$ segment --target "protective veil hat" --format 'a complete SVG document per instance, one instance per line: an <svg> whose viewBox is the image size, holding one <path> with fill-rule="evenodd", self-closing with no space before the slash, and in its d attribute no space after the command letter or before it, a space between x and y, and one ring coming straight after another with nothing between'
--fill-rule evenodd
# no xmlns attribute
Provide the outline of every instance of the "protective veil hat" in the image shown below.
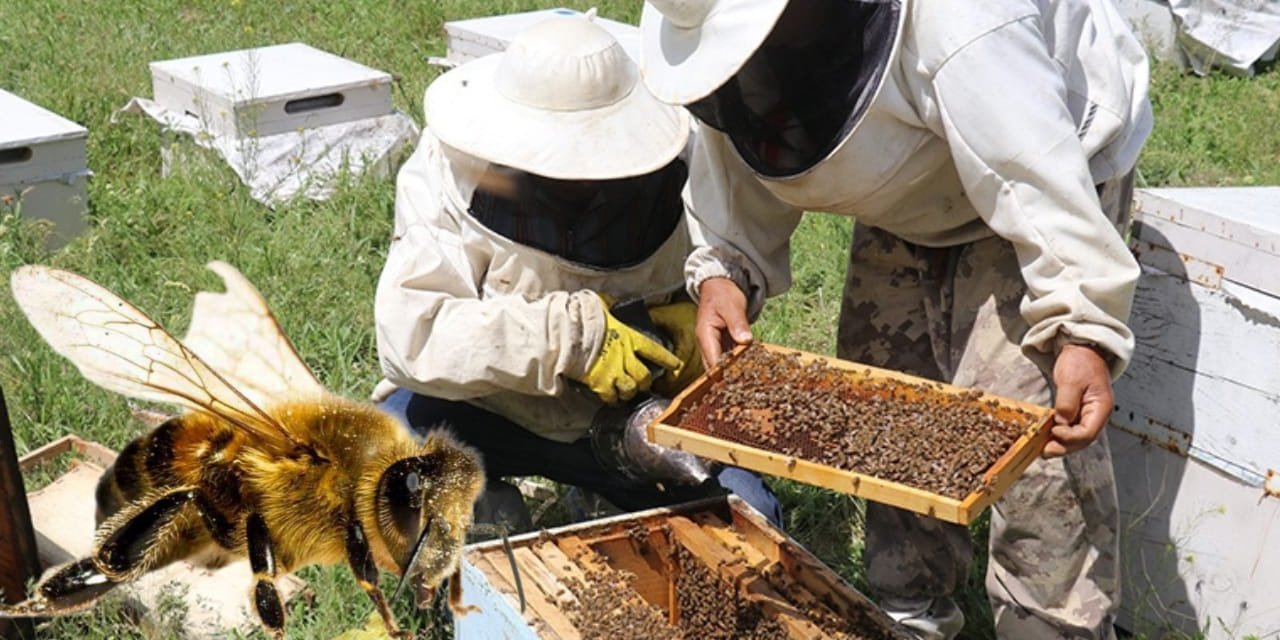
<svg viewBox="0 0 1280 640"><path fill-rule="evenodd" d="M645 4L640 22L643 56L644 80L651 92L660 99L671 104L688 104L708 95L737 72L766 38L787 5L787 0L648 0Z"/></svg>
<svg viewBox="0 0 1280 640"><path fill-rule="evenodd" d="M669 164L685 147L691 126L686 111L658 101L643 85L637 65L608 31L594 22L594 10L586 14L550 18L517 34L504 52L471 61L441 75L427 88L424 108L427 125L442 142L465 153L496 163L550 178L574 180L601 180L635 176L655 171Z"/></svg>

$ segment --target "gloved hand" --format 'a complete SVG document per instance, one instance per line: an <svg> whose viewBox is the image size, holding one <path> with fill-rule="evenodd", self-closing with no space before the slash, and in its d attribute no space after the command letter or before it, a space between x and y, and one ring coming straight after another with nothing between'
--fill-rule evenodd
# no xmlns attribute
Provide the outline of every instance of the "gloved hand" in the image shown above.
<svg viewBox="0 0 1280 640"><path fill-rule="evenodd" d="M681 360L681 365L655 381L652 388L668 397L673 397L705 371L695 331L697 307L693 302L683 301L649 308L649 314L654 324L665 331L673 343L672 351Z"/></svg>
<svg viewBox="0 0 1280 640"><path fill-rule="evenodd" d="M681 360L661 345L640 332L621 322L610 313L607 302L603 299L601 301L606 324L600 352L587 371L579 380L585 384L606 403L610 404L631 399L639 391L646 390L651 386L653 374L649 370L649 363L654 363L669 371L675 370L681 366Z"/></svg>

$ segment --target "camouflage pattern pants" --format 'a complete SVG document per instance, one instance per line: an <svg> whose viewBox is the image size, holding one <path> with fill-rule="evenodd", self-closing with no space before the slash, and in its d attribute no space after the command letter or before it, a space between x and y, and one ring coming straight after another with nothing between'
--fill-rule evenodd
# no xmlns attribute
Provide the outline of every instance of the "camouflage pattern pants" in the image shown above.
<svg viewBox="0 0 1280 640"><path fill-rule="evenodd" d="M881 230L858 225L854 234L838 335L839 357L1052 407L1050 376L1022 353L1019 344L1028 327L1018 309L1025 290L1012 245L997 237L946 249L915 246ZM986 581L998 638L1013 640L1115 638L1112 626L1120 595L1118 575L1118 506L1106 430L1089 448L1062 458L1036 460L995 506L991 515L989 564ZM865 551L867 577L877 597L923 599L951 596L962 586L973 558L968 529L876 503L867 503ZM1100 190L1106 210L1117 223L1126 221L1132 179Z"/></svg>

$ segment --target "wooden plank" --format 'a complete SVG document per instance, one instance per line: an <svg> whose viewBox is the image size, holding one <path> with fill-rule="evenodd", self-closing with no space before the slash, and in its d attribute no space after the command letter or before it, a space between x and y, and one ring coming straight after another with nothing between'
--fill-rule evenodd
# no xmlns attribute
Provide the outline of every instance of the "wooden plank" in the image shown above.
<svg viewBox="0 0 1280 640"><path fill-rule="evenodd" d="M1176 276L1145 268L1138 284L1131 321L1138 343L1128 373L1115 383L1116 410L1112 422L1126 430L1201 461L1251 486L1261 486L1269 469L1280 469L1280 448L1274 416L1280 408L1280 369L1273 365L1280 357L1280 299L1225 281L1219 291L1192 284Z"/></svg>
<svg viewBox="0 0 1280 640"><path fill-rule="evenodd" d="M722 378L725 367L746 349L740 345L722 362L685 389L648 427L648 437L653 442L722 462L891 505L947 521L966 525L975 520L984 508L999 498L1041 451L1049 436L1053 412L1050 408L984 393L969 402L995 406L989 410L1002 419L1012 419L1025 412L1034 419L1010 448L985 473L980 487L961 500L891 481L721 439L677 426L679 417L686 408L707 393L713 383ZM761 346L780 355L796 355L802 364L819 361L830 367L843 370L869 382L918 385L949 395L973 394L974 390L932 381L902 373L768 344ZM919 392L912 388L906 388L908 396Z"/></svg>
<svg viewBox="0 0 1280 640"><path fill-rule="evenodd" d="M612 570L607 561L597 553L579 537L575 535L564 535L556 538L555 543L563 553L583 568L585 572L589 573L593 571L602 572Z"/></svg>
<svg viewBox="0 0 1280 640"><path fill-rule="evenodd" d="M864 595L856 590L830 568L785 534L772 527L768 522L754 512L738 507L730 510L734 530L745 538L748 544L760 552L767 558L782 565L786 573L844 619L850 620L864 616L878 622L886 632L886 637L909 637L900 630L893 630L894 624L885 613Z"/></svg>
<svg viewBox="0 0 1280 640"><path fill-rule="evenodd" d="M1045 416L1041 427L1029 434L1024 434L1004 453L984 476L984 484L976 491L970 494L961 504L959 521L964 524L971 522L1008 490L1013 483L1040 455L1051 436L1051 429L1053 425L1053 415Z"/></svg>
<svg viewBox="0 0 1280 640"><path fill-rule="evenodd" d="M651 428L650 440L658 444L767 474L777 476L892 505L951 522L967 524L969 515L958 500L897 483L784 455L747 446L665 424L653 424Z"/></svg>
<svg viewBox="0 0 1280 640"><path fill-rule="evenodd" d="M742 598L761 607L763 613L781 624L787 631L790 637L807 639L825 637L825 633L808 619L807 615L788 602L759 574L747 566L741 557L736 555L717 540L707 534L694 522L682 516L673 516L669 522L675 541L707 565L712 572L719 573L727 585L735 585Z"/></svg>
<svg viewBox="0 0 1280 640"><path fill-rule="evenodd" d="M462 614L453 616L453 637L459 640L489 640L493 638L501 638L505 640L539 640L534 628L510 602L509 598L500 590L499 585L504 582L486 574L474 564L481 554L468 551L461 562L460 577L462 588Z"/></svg>
<svg viewBox="0 0 1280 640"><path fill-rule="evenodd" d="M1276 296L1280 296L1276 275L1280 268L1280 218L1276 215L1280 210L1280 187L1141 189L1135 193L1136 206L1134 210L1135 233L1138 239L1169 248L1177 253L1220 266L1225 278Z"/></svg>
<svg viewBox="0 0 1280 640"><path fill-rule="evenodd" d="M1136 350L1147 352L1152 357L1204 374L1223 377L1262 390L1280 394L1280 372L1273 366L1280 349L1280 298L1231 282L1223 282L1218 289L1189 283L1179 272L1171 274L1147 268L1143 270L1136 289L1130 321L1136 342ZM1250 345L1245 350L1237 345Z"/></svg>
<svg viewBox="0 0 1280 640"><path fill-rule="evenodd" d="M618 539L591 545L596 552L607 558L610 566L617 570L628 572L636 575L636 580L631 586L641 597L655 607L666 611L669 601L668 587L669 579L663 563L652 551L642 554L637 551L635 541L629 537L625 539Z"/></svg>
<svg viewBox="0 0 1280 640"><path fill-rule="evenodd" d="M546 542L534 545L534 550L547 566L565 580L575 580L581 584L586 584L586 573L582 572L582 568L553 543ZM653 599L645 598L651 604L667 612L667 622L674 626L678 618L678 606L676 598L675 573L668 564L663 571L664 593L658 597L665 599L655 603ZM660 558L667 559L665 547L659 548L655 547ZM650 530L650 536L660 535Z"/></svg>
<svg viewBox="0 0 1280 640"><path fill-rule="evenodd" d="M16 603L24 600L27 581L39 575L40 568L34 531L2 389L0 389L0 588L5 602ZM34 629L31 621L0 620L0 638L19 637L34 637Z"/></svg>
<svg viewBox="0 0 1280 640"><path fill-rule="evenodd" d="M608 558L598 552L581 538L575 535L564 535L556 538L555 545L569 558L578 565L587 573L598 572L602 573L620 569L611 563L612 558ZM672 609L671 602L675 596L674 585L666 581L663 588L671 590L666 593L666 599L659 598L657 602L637 593L637 600L666 612L668 616L668 621L674 625L676 619L672 613L677 609ZM671 571L667 575L675 576Z"/></svg>
<svg viewBox="0 0 1280 640"><path fill-rule="evenodd" d="M770 557L733 526L713 514L701 513L691 515L690 519L700 525L703 531L742 557L794 605L800 607L811 621L821 626L824 620L831 629L839 629L855 620L868 617L855 615L845 598L836 598L832 593L834 585L822 580L817 594L809 589L805 582L813 582L815 577L806 564L780 561L781 546L771 545L777 557ZM865 612L867 608L858 606L858 611Z"/></svg>
<svg viewBox="0 0 1280 640"><path fill-rule="evenodd" d="M526 547L513 548L513 554L522 576L530 579L562 609L576 605L578 601L577 597L561 580L558 576L533 549Z"/></svg>
<svg viewBox="0 0 1280 640"><path fill-rule="evenodd" d="M530 549L523 547L513 548L513 554L524 584L532 584L532 589L526 588L526 599L541 598L546 607L540 611L545 621L563 640L579 640L581 635L565 613L565 607L577 604L577 599L570 589L558 580L554 575ZM491 553L488 557L491 564L508 561L504 553L499 556Z"/></svg>
<svg viewBox="0 0 1280 640"><path fill-rule="evenodd" d="M533 627L540 638L567 640L560 635L560 630L553 628L552 619L558 621L562 616L554 606L548 603L546 595L537 586L523 580L522 584L525 590L527 607L523 614L525 621ZM491 554L485 553L473 559L473 563L498 590L503 593L515 611L520 612L520 604L516 595L515 579L510 565L504 555L500 560L494 561ZM578 637L575 629L573 638Z"/></svg>
<svg viewBox="0 0 1280 640"><path fill-rule="evenodd" d="M112 450L98 443L84 440L74 435L67 435L46 444L30 452L20 460L20 467L23 472L28 472L62 454L74 452L104 468L113 463L117 454Z"/></svg>
<svg viewBox="0 0 1280 640"><path fill-rule="evenodd" d="M1120 556L1128 559L1123 575L1122 620L1128 630L1171 628L1169 637L1217 639L1274 638L1280 625L1280 533L1280 500L1262 497L1257 488L1246 486L1208 466L1143 442L1123 431L1110 436L1114 459L1125 461L1115 468L1122 528L1128 534L1121 538Z"/></svg>
<svg viewBox="0 0 1280 640"><path fill-rule="evenodd" d="M675 558L673 545L667 534L664 517L662 526L656 526L648 531L647 544L652 551L654 558L658 559L662 567L662 573L665 579L665 601L657 606L668 612L668 623L674 627L678 626L680 615L679 595L677 582L679 575L679 568Z"/></svg>
<svg viewBox="0 0 1280 640"><path fill-rule="evenodd" d="M581 568L551 541L540 541L530 545L531 549L542 561L545 566L562 581L568 579L585 583L586 577Z"/></svg>

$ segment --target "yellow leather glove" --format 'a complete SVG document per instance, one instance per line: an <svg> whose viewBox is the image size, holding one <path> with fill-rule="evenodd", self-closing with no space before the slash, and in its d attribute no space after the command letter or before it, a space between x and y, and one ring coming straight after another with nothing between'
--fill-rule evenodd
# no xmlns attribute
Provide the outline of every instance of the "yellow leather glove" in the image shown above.
<svg viewBox="0 0 1280 640"><path fill-rule="evenodd" d="M648 312L654 324L665 331L673 343L672 350L681 362L679 367L669 370L667 374L654 381L653 388L660 393L668 397L673 397L704 372L704 367L695 331L697 307L693 302L683 301L670 304L651 307Z"/></svg>
<svg viewBox="0 0 1280 640"><path fill-rule="evenodd" d="M606 301L601 299L606 325L600 352L580 381L584 383L606 403L611 404L631 399L639 391L646 390L651 386L653 374L649 371L650 362L670 371L681 367L681 360L658 343L615 318L610 312Z"/></svg>

